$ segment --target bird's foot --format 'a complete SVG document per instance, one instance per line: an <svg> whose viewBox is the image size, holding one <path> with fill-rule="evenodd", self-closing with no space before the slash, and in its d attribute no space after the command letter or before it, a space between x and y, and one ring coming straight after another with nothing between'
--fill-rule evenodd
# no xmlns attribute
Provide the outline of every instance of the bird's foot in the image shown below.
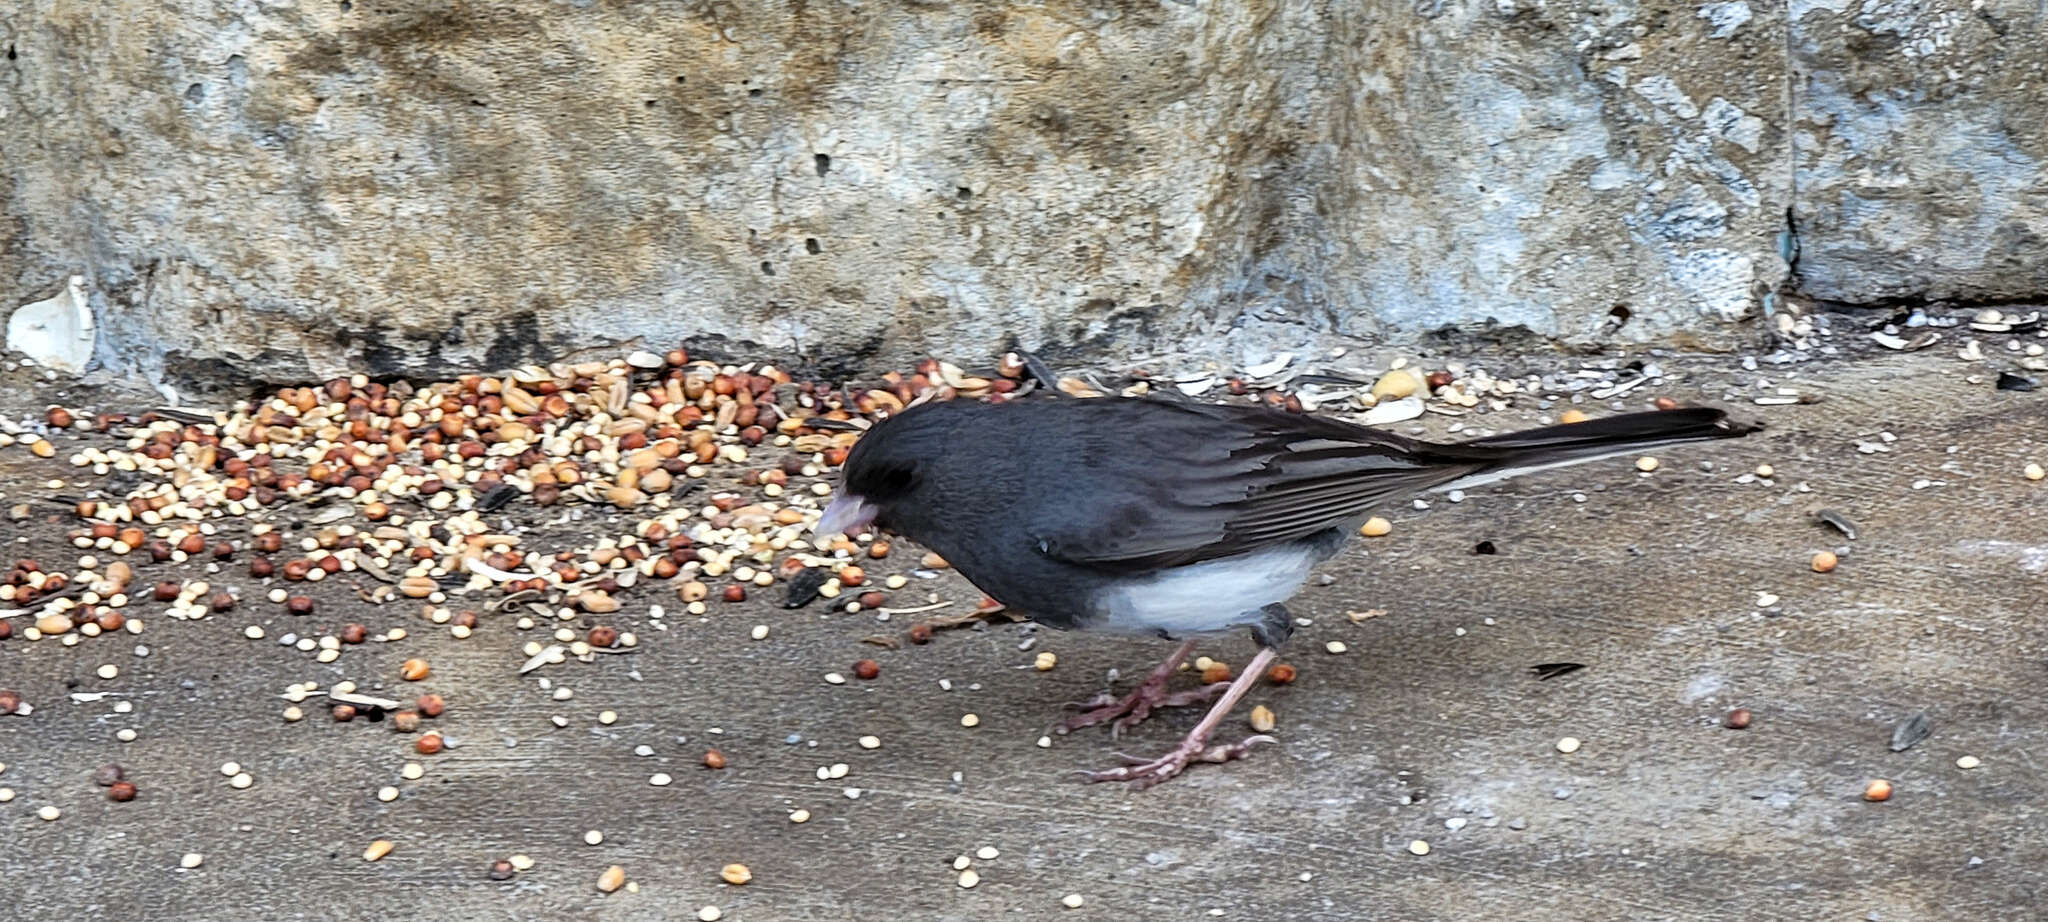
<svg viewBox="0 0 2048 922"><path fill-rule="evenodd" d="M1228 688L1228 683L1216 683L1176 692L1166 692L1165 676L1155 675L1149 677L1130 693L1120 698L1107 692L1073 706L1082 712L1054 724L1053 731L1062 734L1090 726L1113 721L1111 728L1113 738L1120 737L1122 732L1146 720L1155 709L1208 703Z"/></svg>
<svg viewBox="0 0 2048 922"><path fill-rule="evenodd" d="M1122 753L1115 754L1127 764L1121 767L1105 770L1076 772L1077 779L1093 783L1111 781L1129 782L1142 789L1176 777L1192 762L1221 763L1245 757L1255 744L1277 742L1272 736L1254 735L1235 743L1223 744L1208 744L1206 732L1198 730L1187 737L1172 751L1153 759L1145 759Z"/></svg>

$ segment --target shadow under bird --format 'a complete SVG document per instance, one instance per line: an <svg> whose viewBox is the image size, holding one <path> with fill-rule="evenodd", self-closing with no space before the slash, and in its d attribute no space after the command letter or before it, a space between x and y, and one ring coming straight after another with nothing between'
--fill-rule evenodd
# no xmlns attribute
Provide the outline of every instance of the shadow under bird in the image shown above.
<svg viewBox="0 0 2048 922"><path fill-rule="evenodd" d="M1754 430L1706 407L1647 412L1555 425L1456 443L1430 443L1326 417L1252 407L1117 398L1023 400L991 404L958 399L915 406L877 423L853 446L843 466L841 487L816 526L819 534L854 534L871 528L901 535L935 550L986 595L1051 628L1160 636L1181 645L1126 696L1101 696L1058 726L1061 732L1109 721L1118 732L1160 707L1216 700L1185 740L1164 755L1081 775L1090 781L1126 781L1145 786L1176 776L1190 763L1235 760L1269 736L1212 745L1209 736L1269 666L1295 624L1284 603L1301 588L1313 567L1335 555L1375 510L1425 492L1468 488L1542 470L1677 444L1743 436ZM1165 686L1200 636L1247 626L1260 650L1234 681L1169 695Z"/></svg>

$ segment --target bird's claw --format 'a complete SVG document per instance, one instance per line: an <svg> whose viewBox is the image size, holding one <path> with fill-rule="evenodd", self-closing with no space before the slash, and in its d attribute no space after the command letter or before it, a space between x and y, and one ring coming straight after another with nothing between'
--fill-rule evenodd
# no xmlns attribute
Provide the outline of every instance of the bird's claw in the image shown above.
<svg viewBox="0 0 2048 922"><path fill-rule="evenodd" d="M1115 756L1126 764L1122 767L1097 771L1079 770L1072 774L1078 779L1091 783L1107 781L1129 782L1143 789L1175 777L1191 762L1221 763L1246 757L1252 747L1258 744L1278 742L1274 737L1259 733L1234 743L1204 745L1203 741L1191 738L1165 755L1151 759L1142 759L1119 751Z"/></svg>

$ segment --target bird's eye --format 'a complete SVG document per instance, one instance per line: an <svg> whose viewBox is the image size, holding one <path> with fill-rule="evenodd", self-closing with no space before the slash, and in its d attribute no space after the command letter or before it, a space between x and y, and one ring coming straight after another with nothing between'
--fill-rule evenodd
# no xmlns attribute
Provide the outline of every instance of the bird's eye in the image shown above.
<svg viewBox="0 0 2048 922"><path fill-rule="evenodd" d="M872 498L881 498L899 495L908 491L915 481L915 472L909 465L892 465L877 470L871 475L872 485L866 492Z"/></svg>

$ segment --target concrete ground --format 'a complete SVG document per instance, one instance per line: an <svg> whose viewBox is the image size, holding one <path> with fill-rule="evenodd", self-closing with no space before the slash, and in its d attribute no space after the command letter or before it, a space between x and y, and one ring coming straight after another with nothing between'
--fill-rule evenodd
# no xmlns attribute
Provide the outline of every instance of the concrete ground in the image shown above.
<svg viewBox="0 0 2048 922"><path fill-rule="evenodd" d="M1165 643L1068 635L1010 623L940 632L931 644L888 649L862 641L971 604L978 595L950 572L926 586L954 608L877 625L871 615L780 610L780 591L657 631L643 616L667 592L637 592L612 622L639 635L638 652L517 674L524 635L499 616L460 642L397 605L356 604L345 580L319 586L322 613L296 620L266 603L188 623L153 618L143 636L0 643L0 682L36 705L32 717L0 717L1 859L13 919L685 919L714 904L728 920L1249 919L1916 920L2037 918L2048 890L2047 645L2034 624L2048 609L2048 486L2020 478L2025 461L2048 461L2048 405L2040 393L1997 392L1942 349L1805 365L1789 380L1817 404L1750 406L1754 377L1726 358L1673 361L1666 396L1722 404L1771 428L1740 442L1669 451L1653 475L1614 460L1391 513L1393 534L1356 543L1294 607L1312 620L1286 651L1300 678L1250 696L1278 713L1280 743L1143 792L1063 782L1061 772L1169 745L1198 715L1172 712L1116 744L1098 729L1035 745L1059 707L1163 656ZM378 723L279 718L287 683L340 681L446 695L449 752L422 758ZM274 640L342 619L413 631L406 643L355 647L327 666ZM0 450L0 485L11 505L72 470L17 449ZM7 556L65 557L60 527L36 522ZM122 763L143 794L111 804L89 778L105 762ZM1889 751L1894 724L1924 710L1933 734L1904 753ZM1852 542L1809 517L1816 504L1838 510L1860 529ZM519 852L537 863L507 882L487 880L490 862ZM1249 641L1231 636L1198 651L1237 664L1251 656ZM952 861L988 846L974 889L959 887ZM865 656L881 665L875 681L823 682ZM435 674L417 685L395 679L403 657L428 657ZM634 886L604 895L594 881L616 863ZM747 886L722 884L718 869L735 861L752 868ZM256 779L237 791L217 771L232 759ZM1558 661L1586 668L1542 681L1530 667ZM1495 427L1534 422L1533 408L1485 417ZM1893 783L1889 803L1862 800L1871 778ZM1807 566L1820 549L1841 553L1834 573ZM1748 730L1721 726L1733 707L1754 711ZM380 837L396 848L375 864L360 853ZM1776 467L1773 481L1737 482L1760 462ZM874 571L907 571L916 555L900 552ZM699 765L708 746L729 760L718 772ZM844 762L845 778L819 781L818 768ZM422 780L399 779L407 760L425 764ZM553 701L537 675L575 693Z"/></svg>

